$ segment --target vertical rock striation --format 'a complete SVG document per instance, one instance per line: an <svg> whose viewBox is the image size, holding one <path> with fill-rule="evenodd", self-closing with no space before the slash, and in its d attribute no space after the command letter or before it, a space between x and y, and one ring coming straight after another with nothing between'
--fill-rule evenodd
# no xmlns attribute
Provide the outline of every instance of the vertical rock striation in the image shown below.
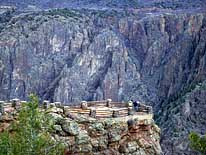
<svg viewBox="0 0 206 155"><path fill-rule="evenodd" d="M23 100L27 99L28 94L34 92L43 99L62 102L66 104L74 103L84 100L100 100L110 98L114 101L122 101L132 99L139 100L153 105L157 114L170 122L172 116L168 116L166 107L173 104L172 101L191 84L201 82L205 79L206 75L206 14L204 10L187 10L183 13L182 11L162 10L153 10L153 14L146 10L114 11L116 10L105 11L85 10L77 11L64 9L60 10L53 10L33 13L11 14L9 18L0 24L3 27L0 32L0 100L7 100L18 97ZM172 126L165 126L165 121L160 121L165 135ZM192 126L185 126L189 132ZM181 153L186 149L179 148ZM204 105L204 102L200 101L200 106ZM203 124L201 121L197 123L201 126ZM201 132L206 131L203 126ZM167 143L163 139L163 146ZM166 145L171 149L171 145ZM177 119L174 124L178 122Z"/></svg>
<svg viewBox="0 0 206 155"><path fill-rule="evenodd" d="M98 14L89 11L84 13L66 10L62 14L61 9L53 12L39 13L14 16L8 23L1 33L0 49L1 51L0 66L0 98L5 100L17 97L25 99L29 93L34 92L38 94L42 99L46 99L64 102L65 104L79 101L83 99L88 100L111 98L117 101L127 100L131 98L136 98L153 104L164 100L168 97L175 95L178 90L183 90L185 86L193 81L199 81L205 78L205 13L196 13L195 15L182 13L176 14L157 13L157 15L140 14L119 17L115 11L108 14L101 12Z"/></svg>

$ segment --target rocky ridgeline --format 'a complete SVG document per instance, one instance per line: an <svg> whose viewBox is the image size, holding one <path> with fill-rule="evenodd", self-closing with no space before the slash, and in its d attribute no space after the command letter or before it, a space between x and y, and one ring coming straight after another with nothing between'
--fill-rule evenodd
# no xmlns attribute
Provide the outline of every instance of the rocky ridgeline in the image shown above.
<svg viewBox="0 0 206 155"><path fill-rule="evenodd" d="M41 100L59 101L63 103L75 103L84 100L102 100L110 98L114 101L121 101L133 99L153 105L155 113L160 117L160 126L163 132L162 148L169 154L173 154L174 149L181 154L189 151L188 147L182 147L182 141L188 144L187 140L183 139L181 135L186 132L200 127L205 131L205 126L204 121L198 121L184 126L184 130L178 130L172 134L174 126L169 123L178 124L180 120L184 125L191 121L180 117L182 110L178 110L175 119L167 116L173 110L169 107L178 107L183 104L177 102L173 104L171 98L177 98L177 95L194 82L200 82L206 78L206 15L205 10L191 9L184 10L150 9L145 9L126 11L119 11L84 10L78 11L63 9L56 9L47 11L39 12L17 14L3 14L2 17L7 16L7 21L3 17L0 23L1 31L0 36L0 100L8 100L14 98L19 98L25 101L29 94L34 93L38 95ZM204 108L205 102L204 98L195 92L194 104ZM176 140L175 146L169 144L171 138ZM195 114L191 117L198 118L198 114ZM201 107L195 110L201 111Z"/></svg>
<svg viewBox="0 0 206 155"><path fill-rule="evenodd" d="M161 149L159 141L160 139L160 131L159 127L155 124L152 118L152 113L143 112L138 112L128 113L128 115L123 117L116 116L105 118L95 118L94 116L88 117L87 115L78 113L76 112L72 114L71 109L75 107L62 106L59 102L50 104L46 100L43 105L42 110L44 109L50 118L55 122L54 129L51 134L54 140L63 142L66 146L65 154L71 155L72 154L105 154L116 155L120 154L143 155L156 155L161 154ZM16 117L21 106L22 101L14 99L12 103L5 103L1 101L0 104L1 115L0 124L0 132L6 129ZM90 109L89 102L87 105L84 101L79 108L83 110L85 109ZM95 107L96 112L103 107ZM111 105L114 103L106 102L107 104ZM127 106L131 108L131 104L128 104ZM115 107L110 107L111 109Z"/></svg>
<svg viewBox="0 0 206 155"><path fill-rule="evenodd" d="M0 0L0 4L7 5L14 5L21 9L26 10L26 9L43 8L79 8L83 8L104 9L109 9L113 8L117 9L123 8L121 9L130 8L138 8L155 7L159 8L180 9L186 9L190 8L191 9L196 7L200 7L204 8L205 6L205 0L195 0L195 2L191 0L140 0L77 0L79 1L71 0L61 0L61 4L58 0L30 0L25 1L19 0Z"/></svg>

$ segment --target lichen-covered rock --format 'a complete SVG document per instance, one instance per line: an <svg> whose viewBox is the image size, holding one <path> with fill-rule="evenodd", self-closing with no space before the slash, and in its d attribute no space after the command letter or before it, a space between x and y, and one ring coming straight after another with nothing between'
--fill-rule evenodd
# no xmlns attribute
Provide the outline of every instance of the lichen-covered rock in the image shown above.
<svg viewBox="0 0 206 155"><path fill-rule="evenodd" d="M62 129L60 125L54 125L54 127L53 127L55 131L60 132L62 131Z"/></svg>
<svg viewBox="0 0 206 155"><path fill-rule="evenodd" d="M107 149L108 145L108 138L106 134L106 136L102 135L99 135L99 136L92 138L91 139L91 143L94 151L95 149L96 153L98 151L102 151Z"/></svg>
<svg viewBox="0 0 206 155"><path fill-rule="evenodd" d="M137 152L137 149L139 149L139 147L136 141L132 141L130 142L126 143L128 144L124 143L126 144L120 146L119 149L120 153L127 154L129 154Z"/></svg>
<svg viewBox="0 0 206 155"><path fill-rule="evenodd" d="M49 121L51 121L57 124L61 124L62 121L64 121L64 117L63 119L62 115L54 113L48 113L47 116L48 114Z"/></svg>
<svg viewBox="0 0 206 155"><path fill-rule="evenodd" d="M103 123L99 122L95 121L97 122L92 123L88 128L88 133L90 136L95 138L101 135L106 135L107 131L104 129Z"/></svg>
<svg viewBox="0 0 206 155"><path fill-rule="evenodd" d="M70 121L66 120L62 125L62 129L67 133L68 133L68 134L73 136L74 135L78 135L79 133L79 127L78 123L77 123L74 121Z"/></svg>
<svg viewBox="0 0 206 155"><path fill-rule="evenodd" d="M89 144L81 144L74 146L76 147L74 152L76 152L78 154L87 154L92 155L92 146Z"/></svg>
<svg viewBox="0 0 206 155"><path fill-rule="evenodd" d="M116 131L110 131L108 134L109 143L110 142L116 142L120 140L121 138L120 132Z"/></svg>
<svg viewBox="0 0 206 155"><path fill-rule="evenodd" d="M90 126L91 128L96 130L97 132L100 131L98 132L104 131L104 125L103 124L99 122L96 122Z"/></svg>
<svg viewBox="0 0 206 155"><path fill-rule="evenodd" d="M79 114L75 114L75 119L68 118L68 113L57 114L56 111L48 111L48 109L40 109L45 111L49 121L48 126L52 123L52 127L49 131L54 142L62 143L65 147L65 151L71 155L81 154L96 155L101 154L122 155L137 154L144 155L161 155L160 138L160 130L157 126L152 119L152 115L147 113L143 114L139 114L129 115L124 117L110 118L102 118L98 119L87 117L83 115ZM3 130L8 129L12 121L15 121L18 111L14 108L15 115L5 113L0 121L0 132L5 131ZM129 123L132 119L132 125Z"/></svg>
<svg viewBox="0 0 206 155"><path fill-rule="evenodd" d="M90 138L87 131L85 130L81 130L81 131L78 135L75 140L77 145L84 144L88 144L90 142Z"/></svg>
<svg viewBox="0 0 206 155"><path fill-rule="evenodd" d="M138 144L136 143L138 142L132 141L134 142L130 142L127 144L128 150L129 153L133 153L136 152L137 148L139 148Z"/></svg>

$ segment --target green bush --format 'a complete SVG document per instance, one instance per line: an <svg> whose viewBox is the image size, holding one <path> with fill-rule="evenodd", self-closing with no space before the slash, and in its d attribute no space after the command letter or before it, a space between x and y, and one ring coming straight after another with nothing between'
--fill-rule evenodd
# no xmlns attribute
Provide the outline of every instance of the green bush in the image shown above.
<svg viewBox="0 0 206 155"><path fill-rule="evenodd" d="M53 140L49 132L52 128L52 123L48 119L48 118L45 113L38 108L38 99L36 96L32 95L30 97L30 102L23 104L21 108L18 116L17 119L7 130L0 134L0 155L59 155L63 154L63 150L64 148L62 144Z"/></svg>
<svg viewBox="0 0 206 155"><path fill-rule="evenodd" d="M45 13L48 15L55 16L59 17L57 15L65 17L65 18L70 17L75 17L77 19L82 17L83 16L76 11L67 9L67 8L63 9L54 9L50 10L47 12Z"/></svg>
<svg viewBox="0 0 206 155"><path fill-rule="evenodd" d="M193 132L189 134L190 145L192 149L193 149L199 152L204 155L206 154L206 135L202 136L201 136L194 132Z"/></svg>

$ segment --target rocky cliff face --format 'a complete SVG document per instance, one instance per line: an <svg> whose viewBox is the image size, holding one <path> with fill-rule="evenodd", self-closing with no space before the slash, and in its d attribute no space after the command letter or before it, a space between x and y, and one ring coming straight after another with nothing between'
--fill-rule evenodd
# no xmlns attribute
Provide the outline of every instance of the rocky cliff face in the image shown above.
<svg viewBox="0 0 206 155"><path fill-rule="evenodd" d="M172 101L161 108L163 108L160 113L163 114L163 117L159 115L158 119L157 119L162 128L163 132L162 137L162 144L163 152L165 152L165 154L199 154L196 152L192 152L189 147L188 142L189 141L188 136L190 132L194 131L203 135L204 135L206 130L205 128L206 124L206 119L205 121L206 115L206 104L205 106L206 100L205 96L206 94L206 81L204 81L197 84L190 85L187 89L180 94L179 94L177 98Z"/></svg>
<svg viewBox="0 0 206 155"><path fill-rule="evenodd" d="M70 108L66 106L59 106L57 107L51 104L51 107L45 110L41 109L49 119L54 124L50 130L50 135L55 142L61 143L66 147L64 155L77 155L81 154L83 155L87 154L92 155L129 155L127 154L136 155L160 155L162 151L159 143L160 139L160 131L159 127L155 124L153 119L146 114L137 114L121 117L101 118L101 119L90 117L87 115L72 113ZM5 114L0 115L0 133L9 127L10 125L15 119L18 114L19 108L19 104L16 104L17 111L12 106L12 104L6 103L1 103L1 107L4 107Z"/></svg>
<svg viewBox="0 0 206 155"><path fill-rule="evenodd" d="M156 15L149 15L145 13L134 15L127 15L128 12L121 13L121 17L117 17L120 13L113 11L109 12L86 12L86 13L64 10L58 10L42 13L18 15L12 18L1 32L0 48L1 52L1 68L0 72L1 82L1 89L0 98L4 100L18 97L24 100L30 92L36 92L41 98L69 103L79 101L83 99L90 100L110 98L117 101L126 100L132 98L136 98L142 101L148 101L153 103L175 94L178 90L182 90L186 84L190 83L194 80L202 80L205 76L205 13L197 13L194 15L182 13L177 15L172 13L166 14L157 12Z"/></svg>
<svg viewBox="0 0 206 155"><path fill-rule="evenodd" d="M59 101L67 104L84 100L98 100L111 98L115 101L119 101L133 99L152 104L157 112L162 107L171 104L168 99L175 96L179 92L183 91L190 83L205 80L206 70L206 13L200 10L180 12L169 10L141 9L126 11L95 11L89 10L73 11L64 9L32 13L25 13L16 15L3 22L4 26L1 30L0 47L0 99L5 100L17 97L21 99L26 99L29 93L34 92L43 99L47 99L51 101ZM165 111L160 111L159 116L165 118L169 115L163 115Z"/></svg>

